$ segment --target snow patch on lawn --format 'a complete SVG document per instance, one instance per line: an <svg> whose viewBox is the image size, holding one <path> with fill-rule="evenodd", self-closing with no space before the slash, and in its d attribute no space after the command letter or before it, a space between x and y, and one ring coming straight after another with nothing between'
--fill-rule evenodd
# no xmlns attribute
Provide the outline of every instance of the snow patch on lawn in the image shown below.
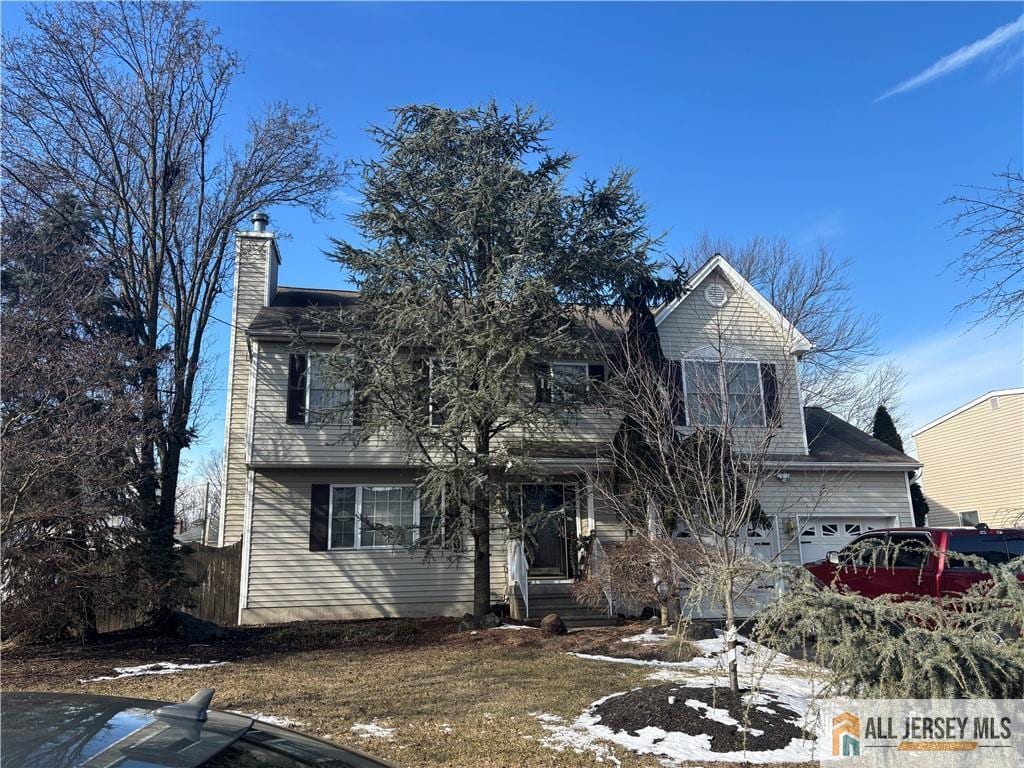
<svg viewBox="0 0 1024 768"><path fill-rule="evenodd" d="M660 757L664 766L674 766L681 761L770 763L811 761L821 758L815 740L794 739L783 749L759 751L717 752L711 750L710 735L667 732L655 727L646 727L634 733L616 732L600 723L600 716L592 713L598 705L623 693L616 693L595 702L571 724L543 726L552 731L548 746L572 744L575 751L593 751L604 740L638 753ZM774 705L783 705L797 713L794 724L811 732L817 731L817 709L812 702L823 693L821 684L806 676L809 666L741 637L737 663L741 686L754 690L746 699L761 711L774 712ZM717 638L692 642L702 655L686 662L669 662L571 653L578 658L633 665L651 667L650 680L682 683L695 687L727 686L728 658L724 635ZM696 700L688 700L686 704L702 710L705 716L728 725L740 725L724 710L716 709ZM635 637L635 642L645 642L646 632ZM746 729L753 735L759 735L756 729Z"/></svg>
<svg viewBox="0 0 1024 768"><path fill-rule="evenodd" d="M502 624L491 629L506 630L535 630L539 628L526 625L518 624Z"/></svg>
<svg viewBox="0 0 1024 768"><path fill-rule="evenodd" d="M393 739L394 729L379 724L376 719L370 723L356 723L351 726L350 731L363 739L376 738L387 740Z"/></svg>
<svg viewBox="0 0 1024 768"><path fill-rule="evenodd" d="M294 729L303 728L305 723L288 717L259 713L248 713L235 710L229 710L230 712L262 722L277 726L283 728Z"/></svg>
<svg viewBox="0 0 1024 768"><path fill-rule="evenodd" d="M570 750L576 754L592 753L595 761L599 763L607 762L616 766L621 766L621 761L616 758L608 746L595 739L591 735L572 726L564 724L564 720L561 716L541 713L529 713L540 721L544 729L549 734L540 740L541 745L559 752Z"/></svg>
<svg viewBox="0 0 1024 768"><path fill-rule="evenodd" d="M615 657L573 652L569 652L568 655L587 660L604 661L639 666L645 666L671 668L683 668L692 667L692 662L669 662L654 660L638 659L626 657Z"/></svg>
<svg viewBox="0 0 1024 768"><path fill-rule="evenodd" d="M626 643L656 643L663 642L667 639L668 635L664 633L657 633L649 628L640 634L629 636L622 638L621 642Z"/></svg>
<svg viewBox="0 0 1024 768"><path fill-rule="evenodd" d="M115 675L109 676L102 676L79 680L80 683L117 680L125 678L149 675L163 675L172 674L204 668L228 664L228 662L211 661L206 663L186 663L158 662L134 666L114 668Z"/></svg>

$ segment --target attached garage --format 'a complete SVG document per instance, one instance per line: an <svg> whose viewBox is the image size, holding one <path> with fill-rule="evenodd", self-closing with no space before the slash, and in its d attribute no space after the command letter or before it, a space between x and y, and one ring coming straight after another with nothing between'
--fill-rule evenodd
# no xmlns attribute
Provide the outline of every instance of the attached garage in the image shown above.
<svg viewBox="0 0 1024 768"><path fill-rule="evenodd" d="M899 527L900 523L896 516L876 516L856 518L847 515L842 517L815 516L801 521L801 530L799 538L801 562L809 562L824 559L829 551L839 551L858 536L869 531L882 528Z"/></svg>

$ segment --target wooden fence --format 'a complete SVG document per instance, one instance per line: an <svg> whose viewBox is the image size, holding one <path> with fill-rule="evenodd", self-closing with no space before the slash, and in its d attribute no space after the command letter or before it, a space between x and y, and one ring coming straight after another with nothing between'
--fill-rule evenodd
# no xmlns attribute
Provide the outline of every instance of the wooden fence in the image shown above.
<svg viewBox="0 0 1024 768"><path fill-rule="evenodd" d="M213 547L196 544L190 546L191 551L184 559L184 569L187 575L195 584L192 591L194 606L187 611L196 617L224 626L236 625L238 616L242 546L240 541L225 547Z"/></svg>
<svg viewBox="0 0 1024 768"><path fill-rule="evenodd" d="M237 624L239 598L242 544L238 542L232 545L220 548L196 544L187 545L187 553L182 560L183 570L192 583L192 606L186 610L189 614L222 626L231 626ZM133 611L125 613L100 613L97 617L97 628L101 633L140 626L145 617Z"/></svg>

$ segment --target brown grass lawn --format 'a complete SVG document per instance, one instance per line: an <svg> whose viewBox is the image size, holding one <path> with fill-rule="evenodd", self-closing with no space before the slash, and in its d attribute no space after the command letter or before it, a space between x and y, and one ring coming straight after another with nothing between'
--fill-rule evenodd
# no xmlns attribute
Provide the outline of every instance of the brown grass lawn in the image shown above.
<svg viewBox="0 0 1024 768"><path fill-rule="evenodd" d="M635 626L586 631L561 638L544 638L538 630L489 630L473 634L456 632L453 623L439 620L428 622L397 621L293 625L279 628L237 631L227 640L199 646L154 639L131 639L90 648L16 649L3 654L2 690L60 690L176 701L185 699L201 687L214 687L216 708L284 716L305 723L301 730L387 758L403 766L590 766L598 764L593 753L557 752L538 743L548 734L531 712L558 715L570 722L598 697L647 684L648 668L584 660L566 655L569 650L615 654L618 637L641 630ZM227 660L228 665L168 675L83 683L79 679L112 674L113 667L160 661ZM349 730L353 724L373 722L394 729L393 739L361 738ZM616 748L612 751L624 766L657 766L658 761Z"/></svg>

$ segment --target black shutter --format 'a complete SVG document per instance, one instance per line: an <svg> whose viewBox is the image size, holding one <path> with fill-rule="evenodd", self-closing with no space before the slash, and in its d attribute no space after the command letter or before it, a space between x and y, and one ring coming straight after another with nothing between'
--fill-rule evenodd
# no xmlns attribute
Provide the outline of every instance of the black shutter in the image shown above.
<svg viewBox="0 0 1024 768"><path fill-rule="evenodd" d="M305 424L306 396L307 354L289 354L289 360L286 419L287 424Z"/></svg>
<svg viewBox="0 0 1024 768"><path fill-rule="evenodd" d="M546 363L538 363L534 365L535 403L551 403L551 395L550 366Z"/></svg>
<svg viewBox="0 0 1024 768"><path fill-rule="evenodd" d="M358 385L352 384L352 417L351 422L353 426L360 426L364 424L367 418L369 409L369 398Z"/></svg>
<svg viewBox="0 0 1024 768"><path fill-rule="evenodd" d="M781 423L781 410L779 398L777 368L775 364L763 362L760 366L760 372L764 397L764 403L767 426L772 427L778 427Z"/></svg>
<svg viewBox="0 0 1024 768"><path fill-rule="evenodd" d="M431 361L426 358L416 358L412 360L415 398L419 403L425 421L431 421L431 386L430 371Z"/></svg>
<svg viewBox="0 0 1024 768"><path fill-rule="evenodd" d="M309 547L310 551L324 551L328 549L328 528L330 497L330 484L313 484L311 488Z"/></svg>
<svg viewBox="0 0 1024 768"><path fill-rule="evenodd" d="M669 394L673 421L677 426L687 426L685 395L683 383L683 372L682 363L678 361L669 361L668 368L668 379L667 386Z"/></svg>
<svg viewBox="0 0 1024 768"><path fill-rule="evenodd" d="M588 371L589 385L587 393L586 401L590 403L599 402L601 391L601 386L605 380L605 365L600 363L592 363L587 366Z"/></svg>

